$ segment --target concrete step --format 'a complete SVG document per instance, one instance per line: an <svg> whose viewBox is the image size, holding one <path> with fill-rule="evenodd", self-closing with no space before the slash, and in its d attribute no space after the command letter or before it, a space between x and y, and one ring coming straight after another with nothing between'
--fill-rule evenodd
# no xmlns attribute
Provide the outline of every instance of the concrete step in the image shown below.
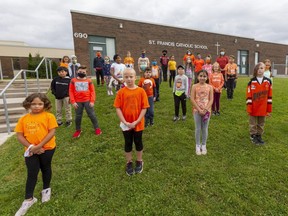
<svg viewBox="0 0 288 216"><path fill-rule="evenodd" d="M21 114L15 113L17 114L10 114L9 117L9 122L11 123L15 123L15 122L17 123L19 118L23 116L25 114L23 113L24 114L20 113ZM5 115L1 116L0 117L0 125L2 124L6 124L6 120Z"/></svg>
<svg viewBox="0 0 288 216"><path fill-rule="evenodd" d="M8 88L5 92L6 94L18 92L25 92L25 88ZM37 87L35 88L28 88L28 95L32 93L38 92L38 88ZM50 87L42 88L44 87L40 88L40 92L46 92L44 93L48 92L49 88Z"/></svg>
<svg viewBox="0 0 288 216"><path fill-rule="evenodd" d="M0 124L0 133L7 133L8 131L6 123L4 124ZM15 127L17 123L10 123L11 132L13 132Z"/></svg>
<svg viewBox="0 0 288 216"><path fill-rule="evenodd" d="M7 103L7 107L10 109L11 108L22 107L22 104L25 99L25 97L19 98L20 97L16 98L8 98L6 99ZM1 98L0 103L0 110L4 109L3 101Z"/></svg>
<svg viewBox="0 0 288 216"><path fill-rule="evenodd" d="M19 98L19 97L23 98L27 97L26 96L25 90L23 93L23 90L20 92L7 93L5 94L6 98ZM45 94L49 91L47 90L40 89L40 92ZM33 92L28 91L28 95Z"/></svg>
<svg viewBox="0 0 288 216"><path fill-rule="evenodd" d="M19 106L11 108L10 109L8 105L8 114L10 118L10 115L17 114L25 114L26 112L26 111L21 105L21 107ZM5 116L5 113L3 108L1 109L0 110L0 116Z"/></svg>

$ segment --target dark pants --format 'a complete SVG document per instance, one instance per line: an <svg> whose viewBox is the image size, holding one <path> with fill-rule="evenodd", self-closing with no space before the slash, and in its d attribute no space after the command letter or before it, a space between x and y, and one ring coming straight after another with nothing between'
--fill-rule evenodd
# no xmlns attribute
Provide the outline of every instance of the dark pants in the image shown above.
<svg viewBox="0 0 288 216"><path fill-rule="evenodd" d="M181 96L179 96L175 95L175 92L174 95L174 100L175 112L175 116L179 117L179 113L180 103L181 101L182 111L183 116L187 115L186 114L186 96L184 92Z"/></svg>
<svg viewBox="0 0 288 216"><path fill-rule="evenodd" d="M83 114L83 111L85 107L85 109L87 114L91 121L93 125L94 129L98 128L98 122L94 111L94 107L90 107L90 102L77 102L78 107L75 111L76 116L75 118L76 130L80 130L81 128L81 122Z"/></svg>
<svg viewBox="0 0 288 216"><path fill-rule="evenodd" d="M149 106L151 107L147 108L147 111L145 115L145 124L150 121L150 123L153 122L154 114L154 97L152 96L150 97L148 97Z"/></svg>
<svg viewBox="0 0 288 216"><path fill-rule="evenodd" d="M217 92L214 92L214 98L212 106L212 111L217 111L217 113L220 109L220 101L221 93Z"/></svg>
<svg viewBox="0 0 288 216"><path fill-rule="evenodd" d="M166 83L167 79L167 65L163 65L161 66L163 73L163 79Z"/></svg>
<svg viewBox="0 0 288 216"><path fill-rule="evenodd" d="M100 76L101 78L101 83L103 86L104 82L104 78L102 69L96 69L96 75L97 85L100 85Z"/></svg>
<svg viewBox="0 0 288 216"><path fill-rule="evenodd" d="M155 94L157 102L159 100L160 92L160 78L154 78L155 83L156 87L156 94Z"/></svg>
<svg viewBox="0 0 288 216"><path fill-rule="evenodd" d="M233 79L227 79L226 85L227 91L227 98L229 99L233 99L234 88L235 84L234 85L235 80Z"/></svg>
<svg viewBox="0 0 288 216"><path fill-rule="evenodd" d="M130 131L123 131L123 133L125 141L125 145L124 149L126 153L128 153L132 151L132 150L133 140L134 142L136 147L136 151L141 151L143 150L142 133L144 131L137 131L137 132L133 130L128 130Z"/></svg>
<svg viewBox="0 0 288 216"><path fill-rule="evenodd" d="M175 78L175 74L176 74L175 70L170 70L169 82L169 86L172 87L172 81L174 83Z"/></svg>
<svg viewBox="0 0 288 216"><path fill-rule="evenodd" d="M33 197L34 191L37 181L38 173L41 168L43 184L43 189L46 189L50 187L50 185L52 174L51 163L53 155L55 151L55 148L51 150L47 150L43 153L39 155L35 154L29 157L25 157L25 161L27 169L27 177L26 186L25 199L29 199Z"/></svg>

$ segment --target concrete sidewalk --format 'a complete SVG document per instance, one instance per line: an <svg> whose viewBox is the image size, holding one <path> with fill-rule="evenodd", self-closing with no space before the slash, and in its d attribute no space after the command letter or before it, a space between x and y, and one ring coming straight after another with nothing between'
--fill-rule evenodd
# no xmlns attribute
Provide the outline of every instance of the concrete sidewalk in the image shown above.
<svg viewBox="0 0 288 216"><path fill-rule="evenodd" d="M11 132L10 135L7 133L0 133L0 146L6 142L8 138L14 135L15 133L16 132Z"/></svg>

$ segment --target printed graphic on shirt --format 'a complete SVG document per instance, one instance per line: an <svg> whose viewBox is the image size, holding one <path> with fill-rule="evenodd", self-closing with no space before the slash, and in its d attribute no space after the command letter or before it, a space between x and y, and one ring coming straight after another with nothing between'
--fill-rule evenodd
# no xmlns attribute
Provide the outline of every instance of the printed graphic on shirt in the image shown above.
<svg viewBox="0 0 288 216"><path fill-rule="evenodd" d="M84 91L88 91L89 87L89 82L75 82L75 88L77 92Z"/></svg>
<svg viewBox="0 0 288 216"><path fill-rule="evenodd" d="M25 126L28 134L36 134L39 130L40 129L39 124L38 122L28 122Z"/></svg>
<svg viewBox="0 0 288 216"><path fill-rule="evenodd" d="M157 78L158 78L158 66L156 67L152 67L151 73L152 71L152 77Z"/></svg>
<svg viewBox="0 0 288 216"><path fill-rule="evenodd" d="M182 79L180 78L179 77L176 81L176 88L181 88L182 86Z"/></svg>
<svg viewBox="0 0 288 216"><path fill-rule="evenodd" d="M149 79L145 79L142 86L143 86L143 87L145 91L152 88L153 84L151 80Z"/></svg>

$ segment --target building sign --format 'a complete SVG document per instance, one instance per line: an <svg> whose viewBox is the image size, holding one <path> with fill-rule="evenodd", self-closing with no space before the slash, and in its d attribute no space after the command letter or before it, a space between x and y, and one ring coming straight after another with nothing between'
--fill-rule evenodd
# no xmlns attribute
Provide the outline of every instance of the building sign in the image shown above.
<svg viewBox="0 0 288 216"><path fill-rule="evenodd" d="M203 49L208 50L208 46L206 45L198 44L194 44L178 42L169 41L153 40L148 40L149 45L167 46L173 47L177 47L181 48L183 47L189 49Z"/></svg>
<svg viewBox="0 0 288 216"><path fill-rule="evenodd" d="M86 38L84 39L88 38L88 34L86 33L81 33L75 32L74 35L75 38Z"/></svg>

